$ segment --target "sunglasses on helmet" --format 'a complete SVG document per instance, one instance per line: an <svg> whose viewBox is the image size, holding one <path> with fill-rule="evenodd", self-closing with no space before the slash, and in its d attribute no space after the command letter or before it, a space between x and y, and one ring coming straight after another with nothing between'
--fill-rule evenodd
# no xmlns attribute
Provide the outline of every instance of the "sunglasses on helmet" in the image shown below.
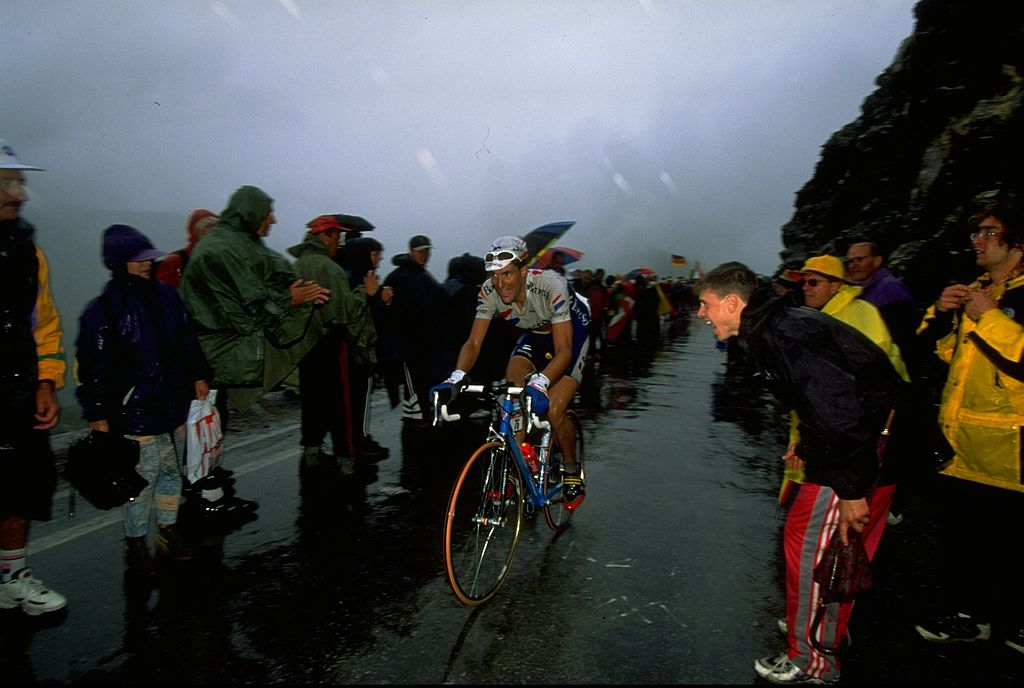
<svg viewBox="0 0 1024 688"><path fill-rule="evenodd" d="M489 262L512 260L516 259L518 257L515 253L505 250L507 251L489 252L485 254L485 262L491 263Z"/></svg>

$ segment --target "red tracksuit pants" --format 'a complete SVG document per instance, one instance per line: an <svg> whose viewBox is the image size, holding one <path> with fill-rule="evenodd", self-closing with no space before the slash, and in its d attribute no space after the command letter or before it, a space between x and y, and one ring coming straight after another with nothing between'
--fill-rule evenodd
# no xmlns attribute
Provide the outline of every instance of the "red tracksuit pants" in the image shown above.
<svg viewBox="0 0 1024 688"><path fill-rule="evenodd" d="M803 482L790 508L784 525L783 538L786 566L786 591L787 653L791 661L809 675L826 680L838 678L840 666L837 658L817 651L808 640L819 599L819 586L813 579L813 571L826 549L838 523L840 499L830 487ZM885 529L887 516L896 486L875 486L868 500L870 514L869 521L860 535L869 558L873 559ZM853 608L852 602L829 604L817 631L817 641L827 647L837 647L846 631Z"/></svg>

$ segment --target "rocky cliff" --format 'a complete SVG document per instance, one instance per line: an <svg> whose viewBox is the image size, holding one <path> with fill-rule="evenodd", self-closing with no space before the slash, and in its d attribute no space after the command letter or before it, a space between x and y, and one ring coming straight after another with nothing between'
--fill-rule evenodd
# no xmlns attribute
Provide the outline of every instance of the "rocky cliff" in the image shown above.
<svg viewBox="0 0 1024 688"><path fill-rule="evenodd" d="M782 227L782 264L799 266L806 257L823 253L844 256L848 245L856 241L876 241L887 255L890 269L907 283L921 304L930 303L951 279L970 280L978 274L968 238L967 218L991 198L1017 195L1024 187L1024 109L1022 105L1022 63L1024 59L1024 4L1013 0L922 0L915 6L915 32L903 42L892 65L876 79L877 89L865 99L858 118L833 135L825 145L811 180L796 194L794 217Z"/></svg>

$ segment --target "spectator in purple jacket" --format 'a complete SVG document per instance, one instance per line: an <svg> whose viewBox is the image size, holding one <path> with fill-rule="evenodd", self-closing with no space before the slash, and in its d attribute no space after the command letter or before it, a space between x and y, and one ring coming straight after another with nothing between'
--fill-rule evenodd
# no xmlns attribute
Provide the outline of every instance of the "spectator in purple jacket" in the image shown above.
<svg viewBox="0 0 1024 688"><path fill-rule="evenodd" d="M78 386L75 392L91 431L119 433L140 443L139 473L150 483L137 498L123 506L125 572L154 573L149 547L150 523L154 508L158 527L155 541L157 554L184 561L193 555L176 528L182 489L181 461L185 444L185 422L191 399L206 399L213 373L198 342L190 318L176 290L151 278L153 260L164 255L141 232L127 225L112 225L103 232L102 259L112 274L100 296L88 302L81 316L76 348Z"/></svg>
<svg viewBox="0 0 1024 688"><path fill-rule="evenodd" d="M911 412L916 417L904 420L904 427L909 429L908 436L931 436L925 429L935 423L937 407L929 397L922 357L915 330L923 317L908 287L884 266L885 259L877 243L866 241L851 244L846 253L846 269L848 278L863 288L859 298L876 306L899 350L911 380L909 395L912 402L904 405L903 412ZM902 440L894 442L889 452L895 464L892 469L898 485L919 479L924 462L915 458L915 453L924 446L921 442L903 444ZM902 504L905 500L907 490L897 489L887 520L889 525L897 525L903 520Z"/></svg>
<svg viewBox="0 0 1024 688"><path fill-rule="evenodd" d="M909 358L914 358L916 330L922 316L908 287L884 266L885 260L877 244L870 242L859 242L851 245L847 250L846 267L849 279L862 287L860 298L877 307L904 359L913 378L915 371Z"/></svg>

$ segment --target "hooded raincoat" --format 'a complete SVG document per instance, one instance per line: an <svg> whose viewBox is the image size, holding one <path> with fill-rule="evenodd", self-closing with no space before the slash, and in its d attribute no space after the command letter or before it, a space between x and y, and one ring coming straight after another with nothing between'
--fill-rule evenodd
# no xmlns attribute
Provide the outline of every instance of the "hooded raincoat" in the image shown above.
<svg viewBox="0 0 1024 688"><path fill-rule="evenodd" d="M233 194L219 221L194 248L180 286L181 296L193 318L200 343L215 372L214 386L227 388L230 400L242 411L261 395L281 382L324 332L323 322L314 317L315 309L312 302L292 307L289 287L297 277L285 257L266 246L257 232L262 222L272 210L272 199L258 187L242 186Z"/></svg>
<svg viewBox="0 0 1024 688"><path fill-rule="evenodd" d="M76 346L78 386L75 391L86 421L107 420L116 433L142 436L169 433L184 423L197 380L207 380L213 375L193 332L188 314L174 289L162 283L127 273L124 262L114 268L101 296L90 301L81 314Z"/></svg>

